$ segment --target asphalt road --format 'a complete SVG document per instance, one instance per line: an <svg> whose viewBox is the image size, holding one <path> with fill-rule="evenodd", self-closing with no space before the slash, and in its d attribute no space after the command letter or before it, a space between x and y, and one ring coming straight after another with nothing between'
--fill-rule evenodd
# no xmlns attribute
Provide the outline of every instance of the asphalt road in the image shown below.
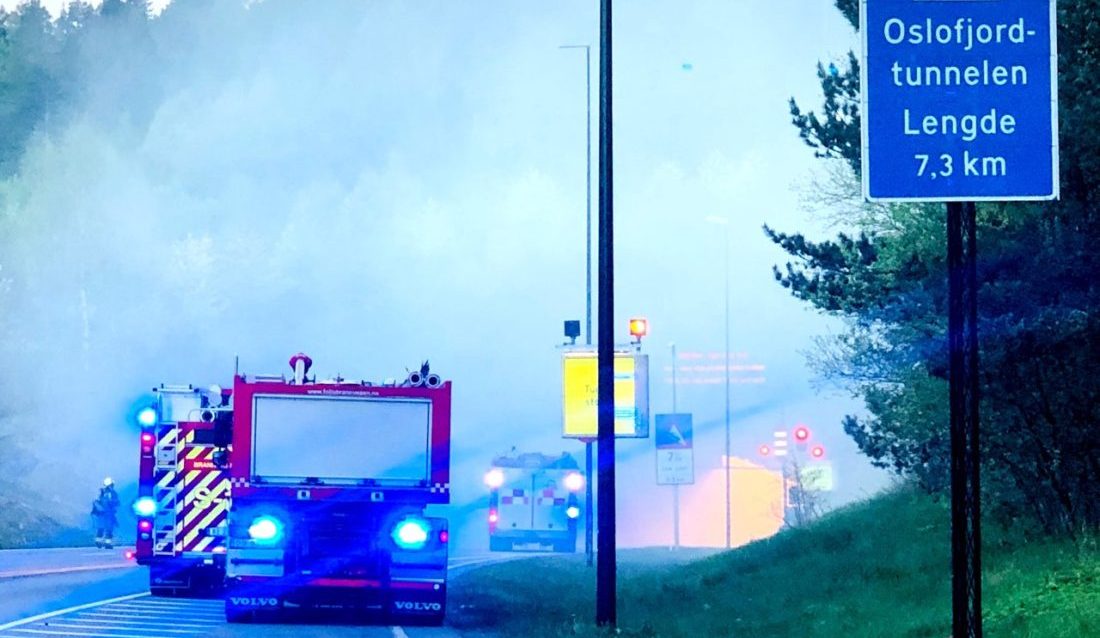
<svg viewBox="0 0 1100 638"><path fill-rule="evenodd" d="M227 625L224 621L222 601L212 600L154 598L148 595L148 571L124 559L121 551L92 550L38 550L0 552L0 638L56 638L64 636L110 638L189 638L194 637L299 638L356 636L362 638L467 638L471 636L446 627L353 626L296 624ZM451 570L468 569L495 559L490 557L465 557L452 560Z"/></svg>

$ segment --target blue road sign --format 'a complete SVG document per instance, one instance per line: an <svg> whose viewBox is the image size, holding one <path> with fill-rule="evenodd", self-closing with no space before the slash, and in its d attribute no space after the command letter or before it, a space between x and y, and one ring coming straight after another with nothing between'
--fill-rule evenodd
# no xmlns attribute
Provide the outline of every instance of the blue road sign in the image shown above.
<svg viewBox="0 0 1100 638"><path fill-rule="evenodd" d="M693 447L692 434L692 415L688 413L675 413L671 414L657 414L655 421L655 442L657 449L689 449Z"/></svg>
<svg viewBox="0 0 1100 638"><path fill-rule="evenodd" d="M672 413L670 414L658 414L655 419L656 475L658 485L686 485L694 483L694 471L692 413Z"/></svg>
<svg viewBox="0 0 1100 638"><path fill-rule="evenodd" d="M1057 54L1055 0L860 0L864 50L861 71L862 115L862 178L865 198L872 201L935 201L1046 200L1058 198Z"/></svg>

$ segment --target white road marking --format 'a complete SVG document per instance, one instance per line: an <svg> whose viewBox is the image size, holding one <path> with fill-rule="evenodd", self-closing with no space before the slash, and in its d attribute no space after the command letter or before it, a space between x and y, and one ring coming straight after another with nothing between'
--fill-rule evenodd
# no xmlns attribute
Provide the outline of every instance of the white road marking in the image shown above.
<svg viewBox="0 0 1100 638"><path fill-rule="evenodd" d="M0 625L0 631L14 628L29 624L37 621L46 619L61 615L118 602L126 601L142 597L149 596L148 592L140 592L142 593L128 595L94 602L79 605L56 611L41 614L27 618L14 621Z"/></svg>
<svg viewBox="0 0 1100 638"><path fill-rule="evenodd" d="M142 605L156 606L161 607L180 607L204 609L207 608L221 608L225 602L220 599L216 600L207 600L191 599L184 601L151 598L142 601Z"/></svg>
<svg viewBox="0 0 1100 638"><path fill-rule="evenodd" d="M128 569L137 567L136 563L125 563L121 564L112 564L46 569L11 570L0 572L0 578L13 578L37 576L66 574L93 571L117 569Z"/></svg>
<svg viewBox="0 0 1100 638"><path fill-rule="evenodd" d="M76 617L62 619L66 622L70 622L96 624L108 624L117 625L123 628L126 626L159 626L166 625L181 628L189 628L193 630L207 629L221 623L214 623L198 624L190 622L176 622L172 621L156 622L145 622L125 620L112 620L108 618L86 618L78 616Z"/></svg>
<svg viewBox="0 0 1100 638"><path fill-rule="evenodd" d="M146 616L139 614L120 614L107 611L90 610L77 614L73 617L97 617L114 618L121 622L132 620L147 620L153 622L174 622L178 620L189 623L196 624L207 624L220 622L221 618L200 618L186 617L185 613L166 617L164 616Z"/></svg>
<svg viewBox="0 0 1100 638"><path fill-rule="evenodd" d="M146 615L175 616L182 610L178 609L164 608L155 609L141 605L111 605L104 610L115 611L119 611L120 613L137 612ZM205 610L201 611L184 608L188 615L202 617L222 617L221 613Z"/></svg>
<svg viewBox="0 0 1100 638"><path fill-rule="evenodd" d="M140 627L123 627L113 626L106 624L97 625L81 624L73 624L53 622L48 625L49 628L68 628L88 630L105 630L114 631L125 630L136 631L143 629ZM185 630L165 628L159 625L146 625L146 627L154 627L157 632L163 632L177 634L184 634L195 635L195 630Z"/></svg>
<svg viewBox="0 0 1100 638"><path fill-rule="evenodd" d="M395 638L408 638L407 633L401 627L397 626L390 627Z"/></svg>
<svg viewBox="0 0 1100 638"><path fill-rule="evenodd" d="M175 638L171 636L162 636L146 634L113 634L64 631L66 632L55 632L46 630L24 629L14 629L13 631L37 635L76 636L84 636L106 638Z"/></svg>
<svg viewBox="0 0 1100 638"><path fill-rule="evenodd" d="M98 616L119 618L121 620L136 618L146 618L154 622L171 621L181 618L186 618L186 622L200 623L204 624L223 620L223 615L198 616L190 613L186 610L180 610L179 613L169 614L144 613L136 612L123 612L108 610L104 611L94 611L84 612L76 615L76 617Z"/></svg>

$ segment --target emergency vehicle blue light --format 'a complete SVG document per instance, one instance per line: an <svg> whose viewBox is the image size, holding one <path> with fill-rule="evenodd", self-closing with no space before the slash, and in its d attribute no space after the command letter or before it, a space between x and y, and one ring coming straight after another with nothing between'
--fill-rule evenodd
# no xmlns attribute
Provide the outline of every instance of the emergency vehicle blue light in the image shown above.
<svg viewBox="0 0 1100 638"><path fill-rule="evenodd" d="M566 510L566 516L571 519L577 519L580 515L580 509L576 506L569 506Z"/></svg>
<svg viewBox="0 0 1100 638"><path fill-rule="evenodd" d="M157 412L155 408L151 407L145 407L138 412L136 418L139 424L143 427L151 427L157 424Z"/></svg>
<svg viewBox="0 0 1100 638"><path fill-rule="evenodd" d="M429 537L430 525L427 521L417 518L405 518L396 525L392 534L393 540L400 548L410 550L417 550L423 548L426 544Z"/></svg>
<svg viewBox="0 0 1100 638"><path fill-rule="evenodd" d="M248 529L248 533L251 538L259 543L275 543L282 537L283 531L283 523L276 518L268 515L256 517Z"/></svg>
<svg viewBox="0 0 1100 638"><path fill-rule="evenodd" d="M152 498L147 496L138 498L133 505L133 510L136 515L140 517L151 517L155 514L157 509L155 500Z"/></svg>
<svg viewBox="0 0 1100 638"><path fill-rule="evenodd" d="M494 468L485 474L484 481L487 486L492 489L498 489L504 484L504 474L502 470L498 468Z"/></svg>

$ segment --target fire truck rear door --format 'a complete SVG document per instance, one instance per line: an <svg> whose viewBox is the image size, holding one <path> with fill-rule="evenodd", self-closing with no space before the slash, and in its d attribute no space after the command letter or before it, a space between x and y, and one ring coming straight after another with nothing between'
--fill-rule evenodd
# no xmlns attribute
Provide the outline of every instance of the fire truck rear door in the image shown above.
<svg viewBox="0 0 1100 638"><path fill-rule="evenodd" d="M534 473L533 523L532 528L539 531L559 531L564 532L568 530L568 519L566 515L566 506L569 493L562 483L566 472L558 470L539 470Z"/></svg>
<svg viewBox="0 0 1100 638"><path fill-rule="evenodd" d="M179 449L182 478L178 497L181 503L176 521L175 539L177 552L211 552L217 545L224 545L225 528L229 503L229 490L230 482L227 472L215 465L213 458L216 448L210 438L212 431L209 424L182 424L180 431L182 442Z"/></svg>

